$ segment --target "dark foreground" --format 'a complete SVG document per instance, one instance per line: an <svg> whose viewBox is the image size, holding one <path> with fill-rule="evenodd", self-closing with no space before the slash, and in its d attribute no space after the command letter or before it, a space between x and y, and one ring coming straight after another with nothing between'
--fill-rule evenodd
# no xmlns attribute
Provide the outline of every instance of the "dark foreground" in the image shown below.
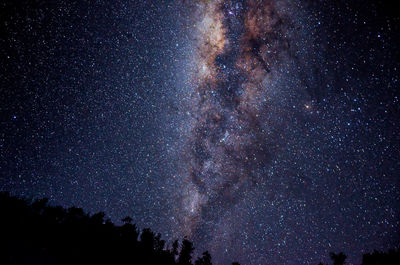
<svg viewBox="0 0 400 265"><path fill-rule="evenodd" d="M156 234L147 228L139 232L135 224L132 224L132 218L127 217L122 220L124 224L120 226L114 225L110 220L106 220L103 211L92 215L87 214L80 208L73 207L66 209L60 206L49 206L46 199L31 201L11 196L4 192L0 194L0 227L1 249L0 264L41 264L45 265L72 264L129 264L152 265L212 265L210 253L206 252L194 261L193 253L194 249L192 242L184 238L181 243L177 240L168 246L160 234ZM371 254L364 254L362 265L400 265L400 250L390 250L386 253L375 251ZM336 254L331 252L331 258L334 265L345 264L346 255L342 253ZM235 261L232 265L239 265Z"/></svg>

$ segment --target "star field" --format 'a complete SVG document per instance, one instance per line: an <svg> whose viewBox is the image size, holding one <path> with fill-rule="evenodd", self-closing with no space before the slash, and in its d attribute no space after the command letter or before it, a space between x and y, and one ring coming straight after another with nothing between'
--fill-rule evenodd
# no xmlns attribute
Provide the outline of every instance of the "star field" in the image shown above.
<svg viewBox="0 0 400 265"><path fill-rule="evenodd" d="M215 0L207 1L62 1L51 3L44 1L1 2L0 44L1 126L0 134L1 166L0 189L21 196L38 198L49 197L52 204L81 207L90 212L104 211L116 223L129 214L140 228L149 227L170 241L186 236L193 241L197 254L209 249L215 264L230 264L234 259L243 264L315 264L328 262L330 251L347 253L349 265L360 263L362 254L376 249L383 250L400 246L400 233L399 66L399 18L388 4L377 1L274 1Z"/></svg>

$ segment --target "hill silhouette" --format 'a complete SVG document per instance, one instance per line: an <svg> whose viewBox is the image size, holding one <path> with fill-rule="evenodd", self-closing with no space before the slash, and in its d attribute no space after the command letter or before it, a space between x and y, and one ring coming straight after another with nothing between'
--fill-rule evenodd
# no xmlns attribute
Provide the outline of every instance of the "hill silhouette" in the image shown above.
<svg viewBox="0 0 400 265"><path fill-rule="evenodd" d="M73 207L66 209L60 206L50 206L47 199L36 200L31 202L27 200L12 196L6 192L0 192L0 211L1 215L0 222L1 247L0 264L37 265L35 264L47 265L94 264L98 265L107 264L173 265L212 265L212 257L207 251L195 260L193 256L194 247L192 242L185 238L180 242L176 239L169 247L161 236L146 228L139 232L132 218L128 216L122 219L123 225L118 226L105 218L105 213L101 212L91 215L87 214L81 208ZM386 253L375 251L370 254L364 254L362 265L394 265L400 264L400 250L391 250ZM330 253L334 265L345 265L346 255L342 253ZM236 261L232 265L240 265Z"/></svg>

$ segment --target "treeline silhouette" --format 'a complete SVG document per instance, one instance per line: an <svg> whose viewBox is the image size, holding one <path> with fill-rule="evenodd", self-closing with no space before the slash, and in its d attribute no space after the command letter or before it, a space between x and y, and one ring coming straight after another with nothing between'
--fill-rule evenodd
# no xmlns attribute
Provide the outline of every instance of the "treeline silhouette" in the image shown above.
<svg viewBox="0 0 400 265"><path fill-rule="evenodd" d="M139 232L131 217L122 218L123 225L117 226L105 217L104 211L91 215L87 214L80 208L73 207L66 209L60 206L50 206L47 199L30 201L13 196L6 192L0 192L0 236L1 240L0 251L0 264L39 264L43 265L74 264L109 264L172 265L212 265L212 257L207 251L195 260L193 256L194 246L186 237L180 242L176 240L168 246L159 233L157 234L146 228ZM364 254L362 265L400 265L400 250L391 250L386 253L375 251L371 254ZM342 253L329 253L334 265L345 265L346 255ZM236 261L231 265L240 265Z"/></svg>
<svg viewBox="0 0 400 265"><path fill-rule="evenodd" d="M180 243L177 239L169 247L158 232L157 234L146 228L139 232L131 217L122 218L123 225L119 226L115 225L109 220L105 219L105 213L101 212L91 215L87 214L80 208L73 207L66 209L60 206L50 206L47 199L36 200L32 202L12 196L6 192L0 192L0 236L1 240L0 251L0 264L39 264L43 265L58 264L86 264L107 264L174 265L192 265L194 247L192 242L185 238ZM210 254L206 251L194 261L194 265L212 265Z"/></svg>
<svg viewBox="0 0 400 265"><path fill-rule="evenodd" d="M380 252L376 250L372 253L368 253L363 255L362 261L362 265L399 265L400 263L400 249L394 250L393 251L392 249L387 252ZM341 252L337 254L331 252L329 257L333 260L333 265L343 265L347 262L346 261L347 256L342 252ZM319 263L319 265L323 265L323 263Z"/></svg>

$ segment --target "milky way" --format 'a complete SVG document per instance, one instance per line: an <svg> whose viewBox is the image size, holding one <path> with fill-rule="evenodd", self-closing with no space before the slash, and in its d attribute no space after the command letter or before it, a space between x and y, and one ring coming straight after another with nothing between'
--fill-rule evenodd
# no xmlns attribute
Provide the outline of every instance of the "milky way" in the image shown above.
<svg viewBox="0 0 400 265"><path fill-rule="evenodd" d="M272 161L285 144L282 129L286 113L283 105L288 92L292 96L301 96L298 103L305 100L300 90L307 90L301 79L307 69L301 69L299 45L307 41L298 38L305 37L296 21L296 14L293 4L282 1L257 1L241 2L207 1L196 5L195 50L193 62L196 66L191 74L192 85L189 89L193 89L188 110L190 127L182 156L182 164L183 172L181 176L183 184L182 206L179 214L184 234L196 238L208 233L214 249L224 242L231 241L234 233L225 229L238 221L230 212L240 201L248 199L261 183L268 183L273 176L267 173L271 168ZM297 77L300 85L294 86L279 79L293 79L293 75ZM218 228L213 227L215 223L220 224ZM281 88L286 85L294 87Z"/></svg>

